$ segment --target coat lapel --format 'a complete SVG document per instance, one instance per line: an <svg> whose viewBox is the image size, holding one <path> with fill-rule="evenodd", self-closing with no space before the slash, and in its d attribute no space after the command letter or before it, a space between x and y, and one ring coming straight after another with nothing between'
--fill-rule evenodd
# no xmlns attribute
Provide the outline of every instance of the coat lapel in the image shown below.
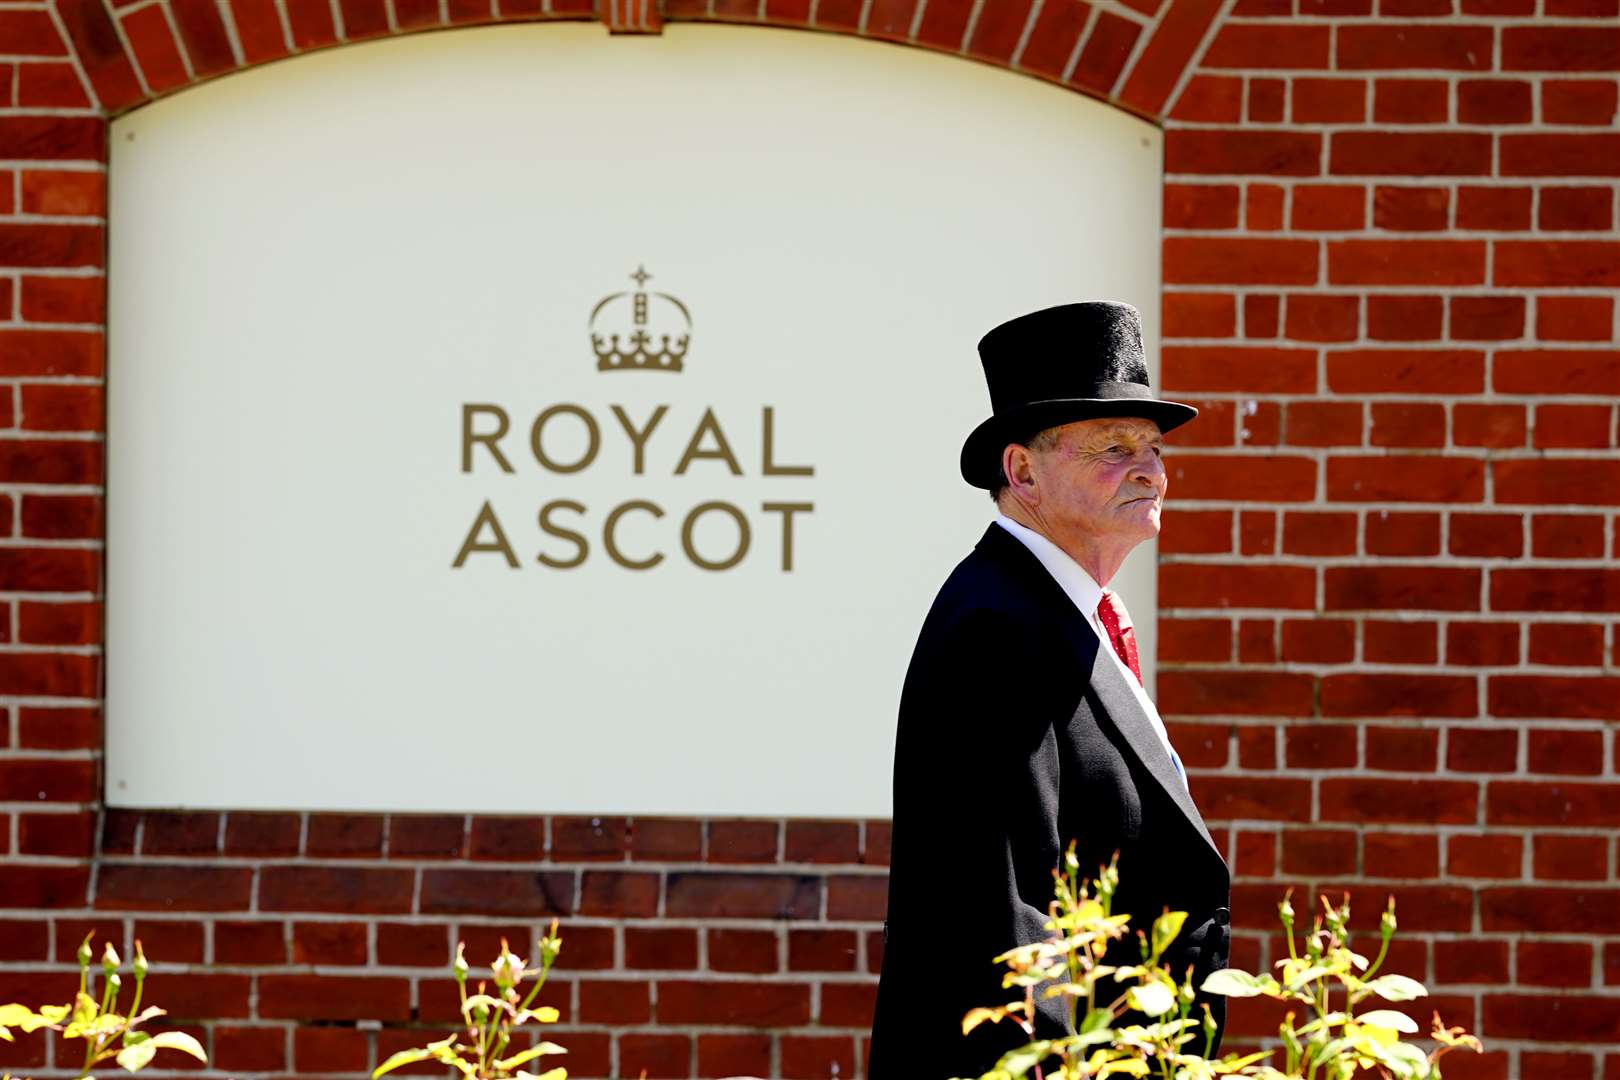
<svg viewBox="0 0 1620 1080"><path fill-rule="evenodd" d="M1085 618L1032 552L1000 525L992 522L978 547L1015 569L1017 574L1035 590L1043 605L1063 613L1063 622L1079 668L1075 677L1088 679L1095 696L1133 754L1219 858L1219 851L1188 791L1124 674L1101 650L1112 647L1102 641Z"/></svg>

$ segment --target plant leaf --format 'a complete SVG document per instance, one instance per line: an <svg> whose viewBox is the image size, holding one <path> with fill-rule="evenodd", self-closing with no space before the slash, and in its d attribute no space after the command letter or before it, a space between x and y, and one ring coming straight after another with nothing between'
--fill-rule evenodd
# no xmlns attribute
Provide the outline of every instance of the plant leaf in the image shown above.
<svg viewBox="0 0 1620 1080"><path fill-rule="evenodd" d="M1395 974L1386 974L1378 977L1366 983L1365 988L1390 1001L1406 1001L1423 996L1427 996L1428 991L1422 984L1410 978Z"/></svg>
<svg viewBox="0 0 1620 1080"><path fill-rule="evenodd" d="M125 1045L117 1054L115 1059L118 1065L131 1072L137 1071L149 1063L155 1055L157 1048L151 1036L143 1032L133 1032L125 1039Z"/></svg>
<svg viewBox="0 0 1620 1080"><path fill-rule="evenodd" d="M1171 911L1161 915L1154 921L1151 932L1152 951L1149 963L1156 965L1160 957L1180 933L1187 917L1187 912Z"/></svg>
<svg viewBox="0 0 1620 1080"><path fill-rule="evenodd" d="M207 1055L200 1043L192 1035L179 1031L165 1031L150 1035L150 1043L156 1048L179 1050L206 1064Z"/></svg>
<svg viewBox="0 0 1620 1080"><path fill-rule="evenodd" d="M1150 1017L1158 1017L1175 1008L1175 994L1161 982L1155 981L1130 988L1127 994L1127 1002L1130 1007Z"/></svg>
<svg viewBox="0 0 1620 1080"><path fill-rule="evenodd" d="M511 1057L494 1062L499 1069L513 1070L518 1066L545 1054L558 1054L567 1052L564 1048L554 1043L543 1041Z"/></svg>
<svg viewBox="0 0 1620 1080"><path fill-rule="evenodd" d="M434 1052L426 1048L413 1048L397 1052L376 1068L370 1075L374 1078L379 1077L401 1066L429 1059L434 1056Z"/></svg>
<svg viewBox="0 0 1620 1080"><path fill-rule="evenodd" d="M1201 987L1202 992L1229 997L1251 997L1258 996L1264 992L1267 980L1239 969L1227 968L1212 972L1204 981Z"/></svg>
<svg viewBox="0 0 1620 1080"><path fill-rule="evenodd" d="M1354 1017L1355 1022L1359 1024L1384 1028L1404 1033L1418 1033L1419 1025L1407 1015L1394 1010L1375 1010Z"/></svg>

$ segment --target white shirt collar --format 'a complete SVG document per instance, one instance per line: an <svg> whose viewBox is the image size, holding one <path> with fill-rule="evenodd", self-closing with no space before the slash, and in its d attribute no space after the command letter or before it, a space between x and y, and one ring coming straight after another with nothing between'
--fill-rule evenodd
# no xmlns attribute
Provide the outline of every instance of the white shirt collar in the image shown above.
<svg viewBox="0 0 1620 1080"><path fill-rule="evenodd" d="M1104 589L1075 560L1049 539L999 512L995 521L1025 545L1039 560L1089 622L1096 626L1096 614Z"/></svg>

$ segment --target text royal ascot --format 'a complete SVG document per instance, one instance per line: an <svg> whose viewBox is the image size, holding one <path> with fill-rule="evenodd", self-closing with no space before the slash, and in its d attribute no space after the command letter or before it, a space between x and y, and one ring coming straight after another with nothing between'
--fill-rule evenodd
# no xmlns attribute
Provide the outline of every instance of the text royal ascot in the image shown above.
<svg viewBox="0 0 1620 1080"><path fill-rule="evenodd" d="M560 403L538 412L529 428L527 450L544 470L557 474L579 473L594 464L601 448L604 426L591 411L578 404ZM690 563L705 570L724 571L737 565L748 555L754 532L747 515L737 504L713 499L693 506L682 518L679 546ZM516 472L502 444L510 429L510 417L502 406L484 403L462 404L461 472L472 473L476 456L507 473ZM565 545L564 550L539 551L535 560L553 569L571 569L586 563L591 551L590 539L579 529L590 512L584 504L570 499L555 499L540 506L537 519L540 531ZM654 502L637 498L620 503L605 514L601 528L602 549L614 563L631 570L649 570L665 560L662 550L625 551L620 542L617 528L630 514L664 518L665 510ZM694 462L708 460L722 463L734 477L745 473L713 409L704 409L671 473L681 477ZM451 567L460 569L473 553L499 553L513 569L522 565L497 514L486 499L458 551ZM632 449L634 475L645 475L647 447L670 408L660 404L644 420L636 421L617 403L609 411ZM761 410L762 438L760 476L813 477L813 465L779 465L775 460L775 415L771 405ZM814 511L811 502L761 502L760 513L781 516L780 569L793 570L795 515ZM707 515L719 515L732 521L736 539L726 552L700 552L693 540L699 522ZM584 446L561 460L546 448L547 427L571 427Z"/></svg>

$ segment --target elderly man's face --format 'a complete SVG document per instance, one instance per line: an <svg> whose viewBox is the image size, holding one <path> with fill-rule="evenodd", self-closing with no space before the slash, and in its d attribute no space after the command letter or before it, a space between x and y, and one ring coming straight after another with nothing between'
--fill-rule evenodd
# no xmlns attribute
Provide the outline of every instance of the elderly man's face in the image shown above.
<svg viewBox="0 0 1620 1080"><path fill-rule="evenodd" d="M1162 462L1163 439L1157 423L1141 418L1110 418L1073 422L1057 429L1057 446L1034 452L1034 469L1038 484L1041 516L1056 534L1053 538L1066 548L1071 544L1131 547L1158 536L1167 478Z"/></svg>

